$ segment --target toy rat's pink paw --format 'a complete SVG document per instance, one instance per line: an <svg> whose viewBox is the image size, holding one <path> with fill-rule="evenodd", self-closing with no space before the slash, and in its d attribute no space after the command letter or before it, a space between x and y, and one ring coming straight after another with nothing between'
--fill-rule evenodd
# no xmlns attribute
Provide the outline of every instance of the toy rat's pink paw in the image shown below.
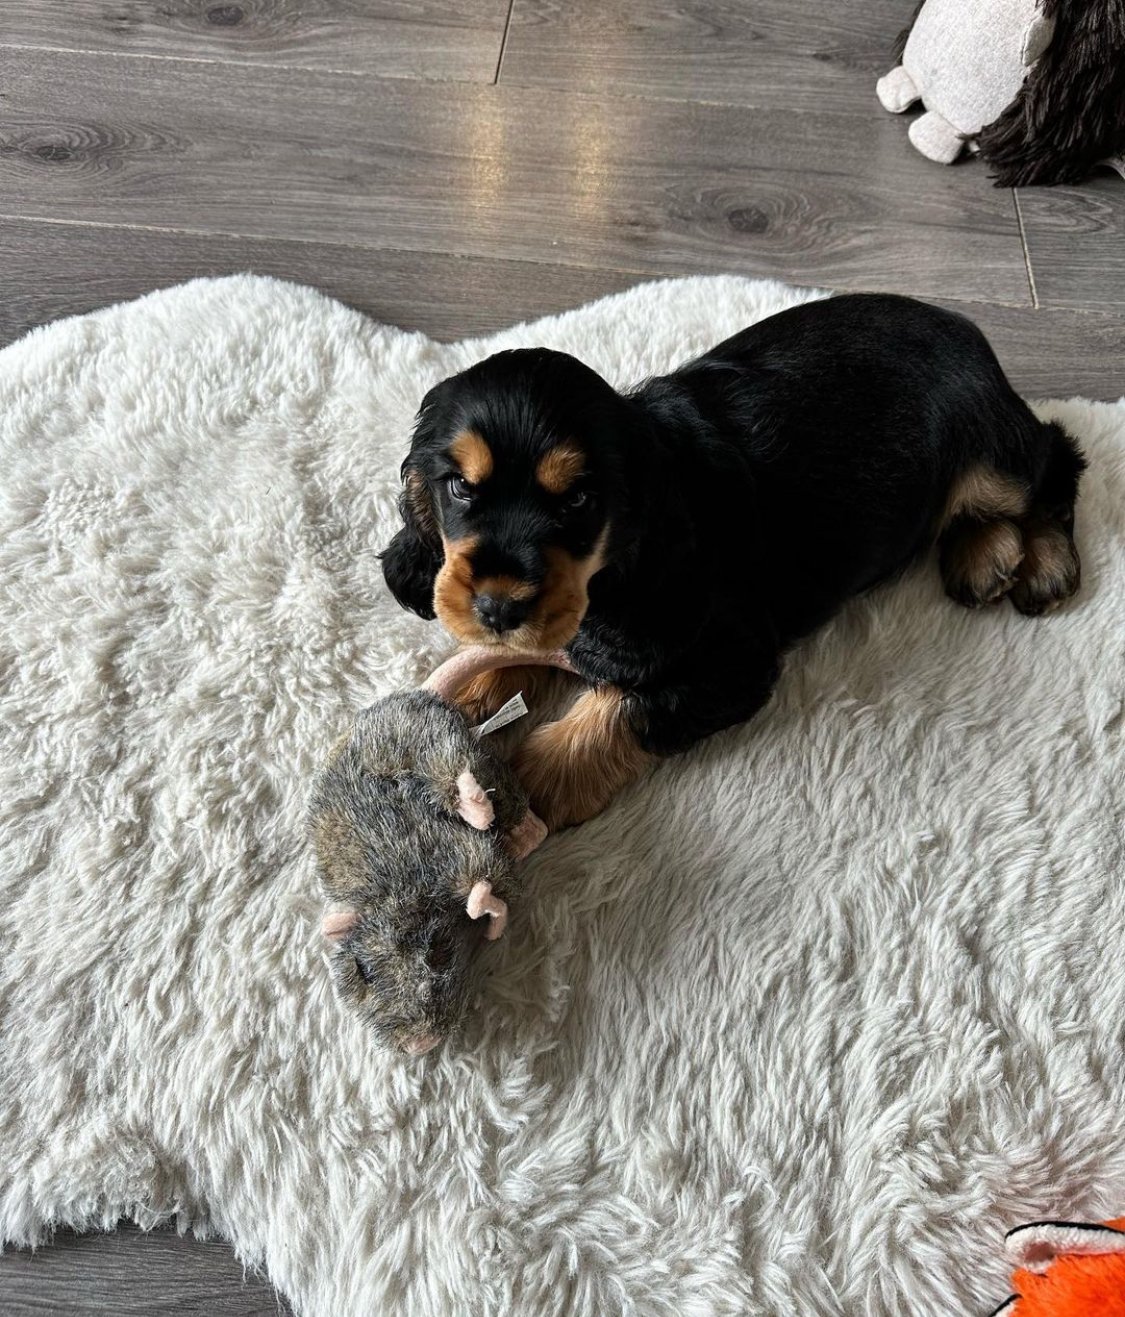
<svg viewBox="0 0 1125 1317"><path fill-rule="evenodd" d="M486 830L491 826L495 816L493 804L470 770L466 768L457 779L458 798L456 808L458 814L475 829Z"/></svg>
<svg viewBox="0 0 1125 1317"><path fill-rule="evenodd" d="M441 1039L436 1033L418 1036L408 1040L402 1044L403 1050L414 1056L424 1055L440 1043Z"/></svg>
<svg viewBox="0 0 1125 1317"><path fill-rule="evenodd" d="M521 821L511 828L505 837L506 847L514 859L521 860L533 852L546 838L548 834L547 826L530 808Z"/></svg>
<svg viewBox="0 0 1125 1317"><path fill-rule="evenodd" d="M324 936L334 941L341 941L352 931L359 921L359 914L354 910L337 910L325 912L322 921L322 932Z"/></svg>
<svg viewBox="0 0 1125 1317"><path fill-rule="evenodd" d="M475 920L487 915L491 919L485 935L488 940L497 940L502 934L506 926L508 908L505 902L492 894L491 883L483 879L475 883L468 896L466 908L470 918Z"/></svg>

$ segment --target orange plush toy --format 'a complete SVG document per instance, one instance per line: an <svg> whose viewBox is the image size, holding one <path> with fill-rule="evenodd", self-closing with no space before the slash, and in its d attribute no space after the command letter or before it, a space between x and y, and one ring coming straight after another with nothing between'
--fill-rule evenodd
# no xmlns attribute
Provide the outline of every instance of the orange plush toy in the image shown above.
<svg viewBox="0 0 1125 1317"><path fill-rule="evenodd" d="M1011 1230L1005 1238L1005 1249L1016 1268L1011 1279L1016 1292L989 1316L1003 1317L1125 1317L1125 1217L1099 1225L1051 1221L1034 1223Z"/></svg>

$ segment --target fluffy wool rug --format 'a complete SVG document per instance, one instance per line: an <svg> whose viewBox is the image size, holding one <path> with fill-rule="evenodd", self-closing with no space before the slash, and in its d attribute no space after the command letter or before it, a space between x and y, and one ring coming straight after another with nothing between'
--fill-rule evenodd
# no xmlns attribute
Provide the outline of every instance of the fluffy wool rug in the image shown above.
<svg viewBox="0 0 1125 1317"><path fill-rule="evenodd" d="M383 586L376 555L394 529L398 466L421 393L441 376L501 347L543 343L574 352L619 383L668 367L754 319L816 294L727 277L648 285L566 315L452 347L377 324L310 291L266 279L202 281L38 331L0 354L0 1177L0 1235L21 1247L47 1239L54 1227L110 1228L121 1216L221 1232L305 1314L821 1315L985 1312L1007 1293L1001 1234L1026 1219L1125 1213L1125 1018L1123 814L1125 791L1125 404L1046 403L1082 440L1092 461L1078 513L1086 583L1074 606L1043 620L959 609L943 596L933 564L861 601L792 658L773 703L757 720L660 769L588 826L555 837L531 860L529 892L504 940L485 951L492 973L464 1037L419 1061L380 1054L332 994L303 819L310 777L353 710L420 679L448 647L439 630L399 611Z"/></svg>

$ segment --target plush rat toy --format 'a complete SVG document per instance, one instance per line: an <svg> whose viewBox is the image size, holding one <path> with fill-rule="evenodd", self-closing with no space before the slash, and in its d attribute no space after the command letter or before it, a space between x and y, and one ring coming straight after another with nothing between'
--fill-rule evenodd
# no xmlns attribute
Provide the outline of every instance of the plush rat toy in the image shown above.
<svg viewBox="0 0 1125 1317"><path fill-rule="evenodd" d="M522 891L518 863L544 839L547 829L530 810L527 795L504 760L477 733L501 722L504 711L474 730L451 698L481 672L513 665L549 665L571 670L565 654L528 655L485 646L454 655L416 691L388 696L358 715L351 731L338 743L314 786L309 819L319 879L328 900L322 931L334 943L333 962L338 996L363 1017L381 1042L410 1054L423 1054L447 1036L462 1019L469 993L472 953L482 938L496 939L504 932L510 900Z"/></svg>
<svg viewBox="0 0 1125 1317"><path fill-rule="evenodd" d="M1125 1317L1125 1217L1102 1225L1061 1222L1038 1222L1011 1230L1005 1238L1006 1252L1016 1268L1011 1279L1016 1292L989 1315L1009 1317Z"/></svg>
<svg viewBox="0 0 1125 1317"><path fill-rule="evenodd" d="M883 107L898 114L920 99L927 111L910 123L909 137L918 150L932 160L951 164L968 144L992 165L998 185L1007 186L1081 181L1098 162L1125 171L1120 155L1125 148L1125 0L928 0L924 0L895 51L901 62L876 84Z"/></svg>

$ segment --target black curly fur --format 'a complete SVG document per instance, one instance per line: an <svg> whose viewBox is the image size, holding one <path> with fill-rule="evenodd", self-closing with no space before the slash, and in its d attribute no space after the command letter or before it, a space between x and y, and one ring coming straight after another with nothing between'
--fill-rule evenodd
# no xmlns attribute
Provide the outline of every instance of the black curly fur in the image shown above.
<svg viewBox="0 0 1125 1317"><path fill-rule="evenodd" d="M1044 0L1043 12L1057 21L1052 43L1034 67L1012 104L992 123L984 127L977 138L982 155L993 168L997 187L1081 182L1100 161L1125 149L1125 0Z"/></svg>

